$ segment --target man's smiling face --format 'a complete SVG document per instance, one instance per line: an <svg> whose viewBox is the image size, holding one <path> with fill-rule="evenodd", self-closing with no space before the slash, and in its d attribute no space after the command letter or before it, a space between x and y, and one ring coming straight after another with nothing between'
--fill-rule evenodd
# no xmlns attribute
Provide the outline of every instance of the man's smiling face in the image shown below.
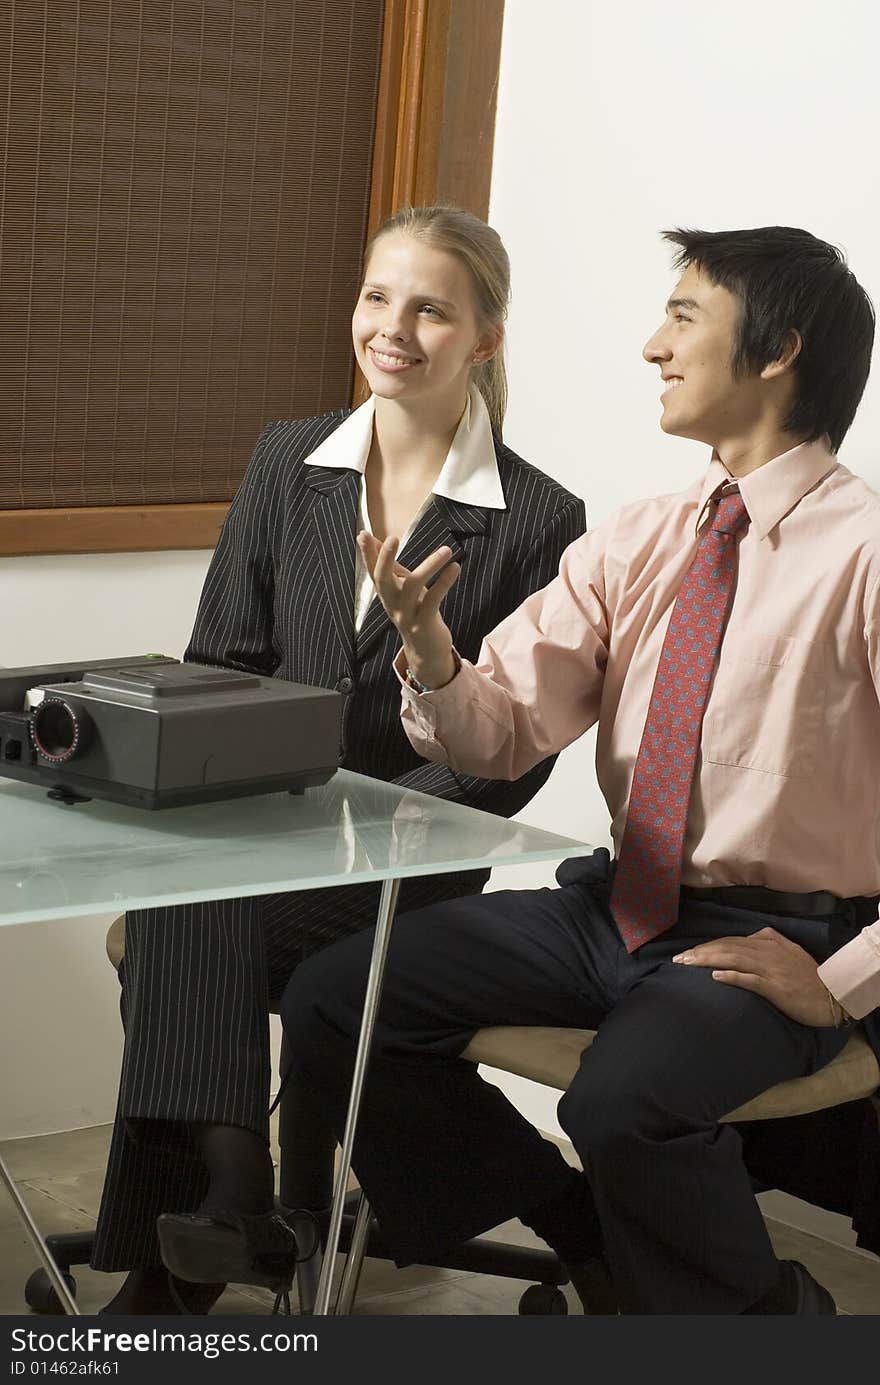
<svg viewBox="0 0 880 1385"><path fill-rule="evenodd" d="M642 353L647 361L659 366L663 383L661 428L668 433L719 446L724 439L746 434L760 416L763 400L760 374L733 375L732 364L740 310L737 297L702 274L695 263L687 268L667 301L665 322L647 342Z"/></svg>

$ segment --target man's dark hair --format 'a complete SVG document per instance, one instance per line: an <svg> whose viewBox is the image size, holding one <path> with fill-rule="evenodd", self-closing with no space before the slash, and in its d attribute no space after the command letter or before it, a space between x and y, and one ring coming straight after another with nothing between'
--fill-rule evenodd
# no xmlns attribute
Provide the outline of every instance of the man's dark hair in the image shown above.
<svg viewBox="0 0 880 1385"><path fill-rule="evenodd" d="M838 450L855 416L869 373L876 316L870 299L847 266L842 251L801 229L777 226L725 232L708 232L678 228L663 233L664 239L679 247L673 264L680 270L692 264L738 299L740 312L731 365L736 376L759 371L784 354L788 335L793 328L800 334L803 346L794 366L797 389L784 428L810 442L827 434L834 452Z"/></svg>

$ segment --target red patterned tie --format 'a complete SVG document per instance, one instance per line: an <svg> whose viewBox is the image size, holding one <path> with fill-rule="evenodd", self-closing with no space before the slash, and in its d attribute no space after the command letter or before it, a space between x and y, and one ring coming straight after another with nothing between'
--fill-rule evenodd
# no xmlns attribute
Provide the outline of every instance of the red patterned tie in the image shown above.
<svg viewBox="0 0 880 1385"><path fill-rule="evenodd" d="M737 536L748 522L748 514L738 490L721 497L710 529L704 534L675 601L659 661L632 782L627 818L611 896L611 907L623 941L630 952L669 929L678 918L684 835L702 723L734 587L737 565Z"/></svg>

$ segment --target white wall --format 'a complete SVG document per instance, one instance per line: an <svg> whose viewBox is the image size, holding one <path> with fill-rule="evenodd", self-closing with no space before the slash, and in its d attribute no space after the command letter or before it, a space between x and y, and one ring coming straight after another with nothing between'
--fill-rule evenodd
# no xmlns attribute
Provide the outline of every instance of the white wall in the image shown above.
<svg viewBox="0 0 880 1385"><path fill-rule="evenodd" d="M590 525L641 495L683 488L705 466L705 448L660 434L657 371L641 361L640 348L658 323L673 280L659 230L677 225L714 229L780 224L801 226L845 248L855 274L880 307L880 196L875 139L880 123L877 9L863 0L840 0L831 8L789 0L740 0L735 7L690 0L667 6L648 0L609 4L602 0L506 0L490 218L509 248L513 271L513 305L508 336L511 397L505 436L515 449L586 498ZM607 814L595 786L592 735L566 753L546 788L521 816L528 821L600 844L607 841ZM880 489L880 379L874 378L840 458ZM554 1129L554 1099L533 1089L528 1111L544 1129Z"/></svg>

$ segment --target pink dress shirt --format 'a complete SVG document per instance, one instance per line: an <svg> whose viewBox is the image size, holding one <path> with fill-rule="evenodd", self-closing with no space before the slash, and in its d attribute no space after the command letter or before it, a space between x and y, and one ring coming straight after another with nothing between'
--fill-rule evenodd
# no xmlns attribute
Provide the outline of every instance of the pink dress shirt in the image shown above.
<svg viewBox="0 0 880 1385"><path fill-rule="evenodd" d="M746 884L799 892L826 890L843 897L880 894L880 498L836 460L824 441L799 446L739 480L751 522L740 543L737 587L704 720L684 845L683 882L695 886ZM708 503L731 477L715 459L702 480L684 492L631 504L565 550L557 577L486 636L477 666L465 661L450 685L421 696L404 683L402 657L395 663L402 683L402 721L411 743L422 756L468 774L514 780L543 758L568 746L598 720L596 773L612 819L613 842L620 850L635 759L671 608L706 524ZM880 927L872 923L819 969L824 982L850 1013L859 1018L880 1004Z"/></svg>

